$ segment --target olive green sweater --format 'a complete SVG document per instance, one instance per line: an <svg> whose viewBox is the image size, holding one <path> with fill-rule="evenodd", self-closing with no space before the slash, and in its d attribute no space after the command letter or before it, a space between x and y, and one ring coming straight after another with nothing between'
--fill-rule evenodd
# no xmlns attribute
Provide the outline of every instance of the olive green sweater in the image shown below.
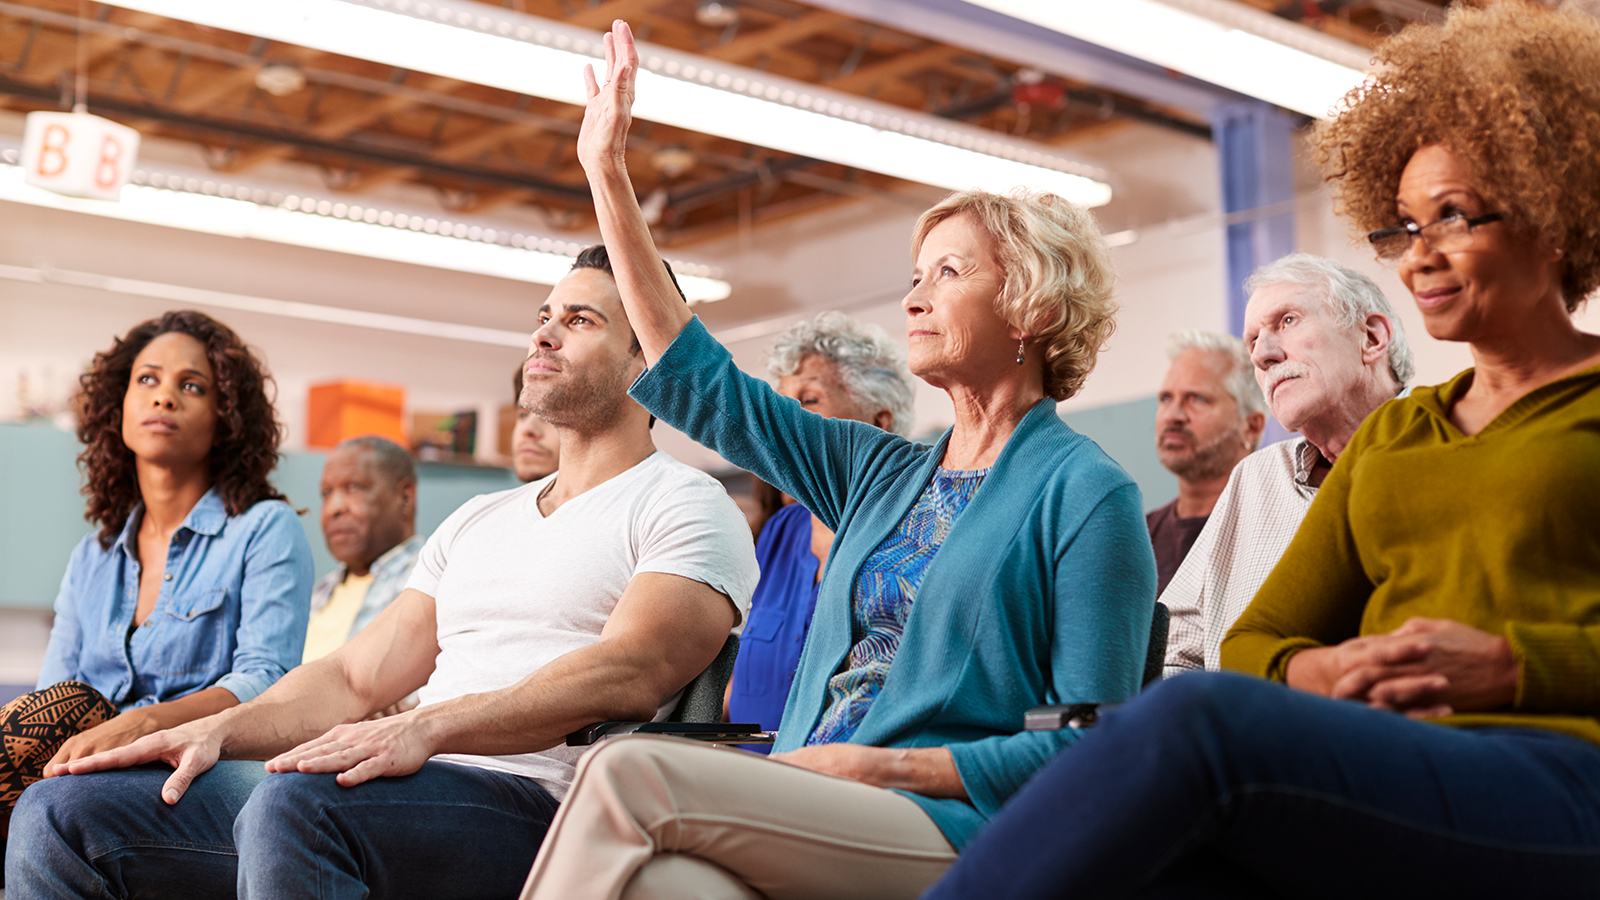
<svg viewBox="0 0 1600 900"><path fill-rule="evenodd" d="M1507 638L1521 672L1515 702L1503 710L1451 716L1438 721L1457 726L1541 727L1600 743L1600 516L1600 367L1593 367L1536 389L1517 401L1475 436L1463 435L1446 414L1471 383L1471 369L1440 386L1419 389L1376 410L1360 428L1328 476L1284 556L1222 644L1223 667L1283 681L1289 657L1300 649L1336 644L1351 637L1391 632L1413 616L1451 619Z"/></svg>

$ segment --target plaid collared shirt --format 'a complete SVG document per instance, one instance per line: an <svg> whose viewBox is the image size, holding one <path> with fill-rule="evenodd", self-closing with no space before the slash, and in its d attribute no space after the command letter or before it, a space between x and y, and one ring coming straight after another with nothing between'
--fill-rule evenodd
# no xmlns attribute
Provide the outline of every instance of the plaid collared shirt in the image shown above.
<svg viewBox="0 0 1600 900"><path fill-rule="evenodd" d="M1293 538L1316 493L1309 479L1321 453L1304 438L1295 438L1264 447L1239 462L1198 538L1160 598L1171 614L1164 675L1170 676L1187 670L1220 670L1220 647L1226 632L1245 610Z"/></svg>
<svg viewBox="0 0 1600 900"><path fill-rule="evenodd" d="M374 561L369 570L374 578L362 601L362 605L351 627L348 637L352 637L369 623L404 590L426 538L422 535L415 535L382 554ZM311 612L314 616L330 603L334 589L344 580L347 569L340 563L334 569L317 580L313 587L311 601Z"/></svg>

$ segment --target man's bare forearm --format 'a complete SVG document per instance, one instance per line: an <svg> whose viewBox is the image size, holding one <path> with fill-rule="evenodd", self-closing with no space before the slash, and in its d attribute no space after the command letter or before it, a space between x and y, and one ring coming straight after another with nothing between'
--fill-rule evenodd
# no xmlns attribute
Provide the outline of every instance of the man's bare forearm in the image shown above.
<svg viewBox="0 0 1600 900"><path fill-rule="evenodd" d="M672 667L658 655L629 648L624 641L603 641L566 654L504 690L467 695L413 711L416 725L427 732L433 752L496 755L534 752L563 744L567 735L597 721L653 719L662 701L682 686Z"/></svg>
<svg viewBox="0 0 1600 900"><path fill-rule="evenodd" d="M370 713L369 701L359 696L352 687L338 658L330 657L294 668L254 701L228 709L207 721L220 737L223 758L265 759L320 735L335 725L358 720Z"/></svg>

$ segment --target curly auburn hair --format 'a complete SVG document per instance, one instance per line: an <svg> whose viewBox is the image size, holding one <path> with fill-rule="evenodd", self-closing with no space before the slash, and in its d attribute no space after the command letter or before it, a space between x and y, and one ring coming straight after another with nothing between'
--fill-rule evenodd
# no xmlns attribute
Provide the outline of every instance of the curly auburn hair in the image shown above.
<svg viewBox="0 0 1600 900"><path fill-rule="evenodd" d="M217 422L209 458L211 477L229 515L238 515L264 499L287 499L267 481L276 463L282 433L269 392L274 383L265 368L234 331L201 312L173 311L137 325L108 350L97 354L91 369L81 376L79 402L82 412L76 435L86 447L77 460L87 476L83 492L88 498L86 519L100 524L100 545L109 550L141 497L134 456L122 440L123 406L136 358L155 337L173 332L190 335L204 345L217 388Z"/></svg>
<svg viewBox="0 0 1600 900"><path fill-rule="evenodd" d="M1600 22L1573 11L1557 11L1530 0L1506 0L1483 9L1453 5L1443 25L1412 25L1378 47L1373 77L1343 97L1336 118L1318 124L1313 140L1315 158L1334 187L1340 210L1360 233L1396 225L1396 198L1400 175L1416 149L1432 144L1444 144L1469 168L1481 194L1517 233L1562 250L1561 284L1569 312L1600 284Z"/></svg>
<svg viewBox="0 0 1600 900"><path fill-rule="evenodd" d="M1092 215L1083 207L1049 193L1018 188L1004 195L978 190L955 192L922 214L914 228L911 255L915 258L928 234L941 222L959 215L969 215L996 243L996 260L1004 274L1004 283L994 305L999 316L1028 335L1029 345L1042 350L1045 395L1060 402L1078 393L1114 330L1117 307L1112 298L1116 275L1107 244Z"/></svg>

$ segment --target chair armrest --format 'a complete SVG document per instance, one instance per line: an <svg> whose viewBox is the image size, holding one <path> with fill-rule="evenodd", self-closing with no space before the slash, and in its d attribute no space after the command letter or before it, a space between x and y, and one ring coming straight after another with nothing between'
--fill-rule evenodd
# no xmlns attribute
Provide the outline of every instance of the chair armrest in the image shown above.
<svg viewBox="0 0 1600 900"><path fill-rule="evenodd" d="M1035 707L1027 710L1024 716L1024 731L1042 731L1059 730L1065 728L1087 728L1095 723L1101 710L1116 704L1079 703L1077 704L1061 704Z"/></svg>
<svg viewBox="0 0 1600 900"><path fill-rule="evenodd" d="M716 743L755 744L771 744L777 735L772 732L763 732L757 723L691 723L663 721L659 722L633 722L611 721L598 723L568 735L566 746L590 746L605 738L637 733L675 736Z"/></svg>

